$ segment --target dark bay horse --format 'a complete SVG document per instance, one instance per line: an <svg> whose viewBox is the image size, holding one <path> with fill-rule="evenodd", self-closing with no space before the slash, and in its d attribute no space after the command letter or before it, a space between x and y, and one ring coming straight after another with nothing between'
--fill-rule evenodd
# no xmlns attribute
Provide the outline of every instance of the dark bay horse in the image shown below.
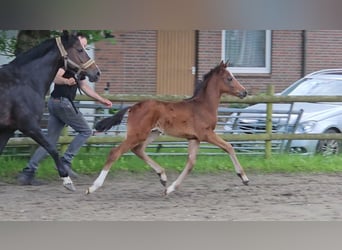
<svg viewBox="0 0 342 250"><path fill-rule="evenodd" d="M97 81L100 75L100 71L94 61L90 58L81 44L76 34L71 34L64 32L60 37L48 39L35 47L19 55L9 63L0 67L0 154L1 154L9 139L13 136L15 131L19 130L24 134L30 137L40 145L44 147L54 160L60 177L63 177L63 183L66 188L72 187L72 182L64 168L55 145L51 145L46 139L40 128L40 122L43 112L45 104L45 96L59 68L63 67L67 67L75 72L75 74L82 74L88 76L90 81Z"/></svg>
<svg viewBox="0 0 342 250"><path fill-rule="evenodd" d="M222 62L205 75L202 82L191 98L178 102L168 102L153 100L142 101L132 106L123 109L113 116L102 120L96 126L97 131L105 131L120 123L127 110L129 111L127 123L127 132L126 139L117 147L112 149L100 174L91 187L88 188L87 193L92 193L102 186L107 175L113 163L123 154L130 150L152 167L160 177L161 182L166 188L167 177L164 169L149 157L145 152L146 146L154 140L159 135L163 133L173 136L187 139L189 143L188 148L188 159L185 168L179 176L170 186L165 189L165 194L169 194L177 189L195 164L197 152L201 141L207 142L215 145L221 148L229 154L235 168L237 175L241 178L243 183L247 185L249 181L235 154L233 147L214 132L215 127L217 123L217 111L220 101L220 97L224 93L243 98L247 95L247 91L235 78L227 69L227 63Z"/></svg>

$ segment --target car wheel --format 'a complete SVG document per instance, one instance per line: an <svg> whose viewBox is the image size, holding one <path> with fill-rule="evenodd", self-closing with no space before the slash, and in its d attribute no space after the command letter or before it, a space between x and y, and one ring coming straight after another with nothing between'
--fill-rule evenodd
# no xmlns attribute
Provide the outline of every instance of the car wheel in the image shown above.
<svg viewBox="0 0 342 250"><path fill-rule="evenodd" d="M320 140L317 145L317 149L316 150L317 154L320 154L324 156L327 156L339 154L341 150L341 142L340 140L330 139L328 140ZM332 129L328 129L325 133L338 133L336 130Z"/></svg>

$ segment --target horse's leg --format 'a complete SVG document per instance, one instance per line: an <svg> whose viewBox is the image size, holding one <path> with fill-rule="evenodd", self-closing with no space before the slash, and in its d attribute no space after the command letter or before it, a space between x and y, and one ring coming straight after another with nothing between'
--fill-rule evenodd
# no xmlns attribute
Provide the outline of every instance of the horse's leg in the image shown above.
<svg viewBox="0 0 342 250"><path fill-rule="evenodd" d="M188 151L188 159L185 167L182 172L174 182L165 190L165 194L167 195L176 190L181 184L185 178L191 171L196 161L196 158L200 142L200 141L193 139L191 140L189 140Z"/></svg>
<svg viewBox="0 0 342 250"><path fill-rule="evenodd" d="M52 145L46 138L37 124L35 127L32 123L30 129L22 129L21 131L25 134L33 139L49 153L55 162L59 175L62 178L64 187L72 191L76 190L73 184L73 183L63 165L59 157L59 155L55 145Z"/></svg>
<svg viewBox="0 0 342 250"><path fill-rule="evenodd" d="M86 194L89 194L94 192L99 188L102 186L109 171L114 162L123 154L125 153L132 148L131 144L126 140L125 141L121 143L118 147L112 148L108 156L104 166L96 180L93 182L92 186L87 189Z"/></svg>
<svg viewBox="0 0 342 250"><path fill-rule="evenodd" d="M156 130L152 131L147 139L142 143L132 149L133 154L134 153L140 158L145 161L148 165L154 169L159 176L160 177L160 181L163 186L166 186L167 181L167 177L165 171L165 169L163 168L148 156L145 152L145 148L155 139L160 135L160 131Z"/></svg>
<svg viewBox="0 0 342 250"><path fill-rule="evenodd" d="M7 143L11 136L12 137L14 133L14 131L7 130L5 131L0 132L0 154L1 154Z"/></svg>
<svg viewBox="0 0 342 250"><path fill-rule="evenodd" d="M226 152L228 153L233 163L235 170L237 174L241 179L243 183L243 184L248 185L249 180L247 176L244 171L243 167L240 164L236 156L234 148L231 145L231 144L225 141L220 137L214 133L213 133L209 136L208 137L207 142L208 142L217 146L221 148Z"/></svg>

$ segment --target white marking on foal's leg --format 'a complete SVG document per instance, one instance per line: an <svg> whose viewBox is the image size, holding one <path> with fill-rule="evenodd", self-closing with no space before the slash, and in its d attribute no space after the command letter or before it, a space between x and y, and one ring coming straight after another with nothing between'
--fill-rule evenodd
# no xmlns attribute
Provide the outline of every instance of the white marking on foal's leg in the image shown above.
<svg viewBox="0 0 342 250"><path fill-rule="evenodd" d="M67 189L71 191L75 191L76 189L74 186L72 181L69 176L67 177L62 177L63 182L63 186Z"/></svg>
<svg viewBox="0 0 342 250"><path fill-rule="evenodd" d="M230 157L233 163L235 170L237 174L241 179L244 185L248 185L249 180L243 169L240 164L236 156L234 155L230 155Z"/></svg>
<svg viewBox="0 0 342 250"><path fill-rule="evenodd" d="M165 191L165 195L167 195L175 191L177 187L176 185L176 181L172 183Z"/></svg>
<svg viewBox="0 0 342 250"><path fill-rule="evenodd" d="M94 182L92 186L87 189L86 194L89 194L94 192L103 185L105 179L108 173L108 170L102 170L100 174Z"/></svg>

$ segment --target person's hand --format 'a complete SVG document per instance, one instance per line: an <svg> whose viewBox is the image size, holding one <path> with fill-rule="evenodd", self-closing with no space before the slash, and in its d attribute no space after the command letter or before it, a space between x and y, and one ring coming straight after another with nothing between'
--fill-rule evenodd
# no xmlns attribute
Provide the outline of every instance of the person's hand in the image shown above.
<svg viewBox="0 0 342 250"><path fill-rule="evenodd" d="M76 80L72 77L70 78L66 78L65 80L65 84L71 86L76 84Z"/></svg>
<svg viewBox="0 0 342 250"><path fill-rule="evenodd" d="M100 102L103 104L107 107L110 108L112 107L112 102L109 100L105 98L102 98L104 99Z"/></svg>

